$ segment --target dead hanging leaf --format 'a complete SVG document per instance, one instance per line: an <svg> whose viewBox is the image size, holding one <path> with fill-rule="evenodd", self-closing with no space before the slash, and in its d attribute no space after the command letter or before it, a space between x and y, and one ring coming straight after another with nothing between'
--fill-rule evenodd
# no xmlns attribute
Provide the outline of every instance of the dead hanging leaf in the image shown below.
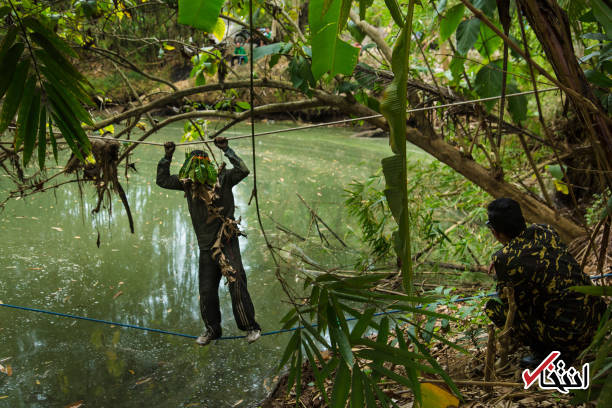
<svg viewBox="0 0 612 408"><path fill-rule="evenodd" d="M67 405L66 404L65 408L79 408L83 406L85 401L81 400Z"/></svg>
<svg viewBox="0 0 612 408"><path fill-rule="evenodd" d="M452 394L440 387L431 383L421 383L422 403L422 408L456 408L459 404L459 400Z"/></svg>
<svg viewBox="0 0 612 408"><path fill-rule="evenodd" d="M235 407L242 403L244 400L242 399L233 404L233 407Z"/></svg>
<svg viewBox="0 0 612 408"><path fill-rule="evenodd" d="M96 244L99 249L100 247L100 234L98 230L97 235L97 237Z"/></svg>
<svg viewBox="0 0 612 408"><path fill-rule="evenodd" d="M53 229L57 231L62 232L63 230L62 228L58 227L50 227Z"/></svg>
<svg viewBox="0 0 612 408"><path fill-rule="evenodd" d="M124 293L121 291L117 292L113 297L113 299L115 299L122 295Z"/></svg>

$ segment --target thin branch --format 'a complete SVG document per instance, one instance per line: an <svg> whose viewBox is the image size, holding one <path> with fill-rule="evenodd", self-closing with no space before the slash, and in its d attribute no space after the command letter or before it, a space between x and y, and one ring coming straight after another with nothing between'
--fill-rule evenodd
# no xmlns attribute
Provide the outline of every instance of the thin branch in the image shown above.
<svg viewBox="0 0 612 408"><path fill-rule="evenodd" d="M574 90L566 86L554 77L545 69L530 58L520 46L498 29L496 25L488 19L486 15L467 0L460 0L475 16L493 31L516 52L527 61L528 64L533 66L537 70L545 77L561 89L583 104L594 113L601 114L601 110L589 99L578 93Z"/></svg>
<svg viewBox="0 0 612 408"><path fill-rule="evenodd" d="M157 77L151 75L143 71L130 61L116 52L105 49L91 47L86 49L90 51L106 57L107 58L112 59L111 56L119 60L118 63L123 66L130 69L135 72L153 81L165 84L171 88L175 91L179 90L173 83L164 79Z"/></svg>

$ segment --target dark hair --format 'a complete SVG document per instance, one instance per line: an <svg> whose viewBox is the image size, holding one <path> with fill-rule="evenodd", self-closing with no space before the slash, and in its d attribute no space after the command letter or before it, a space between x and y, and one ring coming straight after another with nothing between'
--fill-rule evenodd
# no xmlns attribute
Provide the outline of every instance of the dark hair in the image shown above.
<svg viewBox="0 0 612 408"><path fill-rule="evenodd" d="M487 208L489 222L488 223L496 232L503 233L511 239L517 236L526 228L526 224L519 203L510 198L500 198L491 202Z"/></svg>
<svg viewBox="0 0 612 408"><path fill-rule="evenodd" d="M208 157L208 155L205 151L199 150L194 150L190 152L190 156L201 156Z"/></svg>

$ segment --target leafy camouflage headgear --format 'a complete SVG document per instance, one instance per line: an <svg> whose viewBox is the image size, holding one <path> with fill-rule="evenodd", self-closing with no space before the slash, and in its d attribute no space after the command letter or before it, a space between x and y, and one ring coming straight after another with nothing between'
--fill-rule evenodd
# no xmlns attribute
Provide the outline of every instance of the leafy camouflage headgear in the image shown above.
<svg viewBox="0 0 612 408"><path fill-rule="evenodd" d="M190 179L195 182L212 186L216 183L218 175L214 165L211 162L206 152L199 150L195 150L190 153L186 153L186 158L184 163L179 172L179 179Z"/></svg>

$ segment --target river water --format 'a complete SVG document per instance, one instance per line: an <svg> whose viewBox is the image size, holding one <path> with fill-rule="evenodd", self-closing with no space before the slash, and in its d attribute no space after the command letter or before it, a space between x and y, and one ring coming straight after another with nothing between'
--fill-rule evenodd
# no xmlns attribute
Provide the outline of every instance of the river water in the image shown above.
<svg viewBox="0 0 612 408"><path fill-rule="evenodd" d="M155 183L155 167L164 150L159 147L140 146L132 157L137 169L125 185L137 232L130 234L126 216L118 197L112 198L112 214L90 215L96 199L92 185L83 185L82 201L76 184L9 203L0 216L0 302L197 335L203 330L198 304L197 266L198 252L183 193L160 189ZM278 372L276 367L289 336L285 334L266 336L250 346L243 339L220 341L208 347L198 347L191 339L0 307L0 364L12 371L12 376L0 372L0 407L63 407L82 401L84 406L119 407L151 406L156 407L255 407L269 391ZM334 128L301 131L260 137L256 141L258 189L264 224L275 243L285 239L271 219L305 236L311 226L308 210L295 195L299 192L332 228L348 241L356 238L349 233L357 227L343 207L344 190L353 179L363 179L379 169L380 159L390 153L386 140L351 139L349 130ZM247 205L253 185L253 174L234 188L238 215L249 238L241 238L241 247L257 318L264 332L280 328L279 320L288 308L258 227L254 204ZM242 334L234 324L228 290L222 283L220 291L224 336ZM250 139L243 139L230 144L252 169ZM183 125L177 124L161 130L153 140L180 140ZM185 151L178 147L171 170L177 173ZM291 124L257 124L257 132L287 127ZM5 176L0 177L1 197L12 185ZM245 134L249 128L240 126L225 135ZM313 254L324 263L326 253ZM424 158L420 152L412 152L414 158ZM100 231L100 247L95 246Z"/></svg>

